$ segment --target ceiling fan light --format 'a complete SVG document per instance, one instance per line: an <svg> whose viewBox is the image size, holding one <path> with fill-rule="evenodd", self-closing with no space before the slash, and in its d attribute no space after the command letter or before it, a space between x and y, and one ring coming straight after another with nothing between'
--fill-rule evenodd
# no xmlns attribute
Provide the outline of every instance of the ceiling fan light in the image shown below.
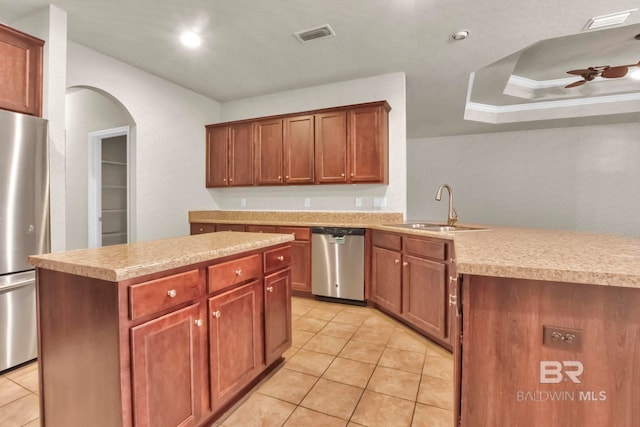
<svg viewBox="0 0 640 427"><path fill-rule="evenodd" d="M632 72L629 75L630 78L636 80L640 80L640 70L636 70Z"/></svg>

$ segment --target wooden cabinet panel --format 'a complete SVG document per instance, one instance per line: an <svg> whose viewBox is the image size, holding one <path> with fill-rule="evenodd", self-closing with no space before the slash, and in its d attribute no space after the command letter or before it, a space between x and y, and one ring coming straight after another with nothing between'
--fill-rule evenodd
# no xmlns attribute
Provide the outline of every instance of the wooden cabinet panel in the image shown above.
<svg viewBox="0 0 640 427"><path fill-rule="evenodd" d="M309 241L311 237L311 229L308 227L284 227L280 226L282 227L278 227L278 233L289 234L293 234L295 239L296 240Z"/></svg>
<svg viewBox="0 0 640 427"><path fill-rule="evenodd" d="M245 230L245 226L241 224L216 224L216 230L217 232L226 231L235 231L244 232Z"/></svg>
<svg viewBox="0 0 640 427"><path fill-rule="evenodd" d="M261 372L264 367L263 316L263 286L259 281L255 281L209 299L209 327L210 365L211 405L214 411L219 409Z"/></svg>
<svg viewBox="0 0 640 427"><path fill-rule="evenodd" d="M283 173L283 136L282 119L254 122L255 166L255 185L279 185L283 183L282 175Z"/></svg>
<svg viewBox="0 0 640 427"><path fill-rule="evenodd" d="M372 296L375 303L384 308L399 315L401 311L401 253L373 246L372 251Z"/></svg>
<svg viewBox="0 0 640 427"><path fill-rule="evenodd" d="M225 126L223 127L212 127L206 129L207 138L206 153L207 158L206 175L206 187L219 187L226 186L229 174L227 162L228 156L228 138L229 128Z"/></svg>
<svg viewBox="0 0 640 427"><path fill-rule="evenodd" d="M282 248L270 250L264 252L264 272L267 273L282 268L287 265L291 264L291 248L288 246Z"/></svg>
<svg viewBox="0 0 640 427"><path fill-rule="evenodd" d="M244 186L253 184L253 150L252 127L251 123L237 123L229 126L229 144L228 153L229 175L229 186Z"/></svg>
<svg viewBox="0 0 640 427"><path fill-rule="evenodd" d="M446 260L447 248L447 244L443 242L437 242L408 237L404 236L403 239L405 252L413 255L441 260Z"/></svg>
<svg viewBox="0 0 640 427"><path fill-rule="evenodd" d="M288 184L310 184L314 182L314 152L315 140L314 136L315 132L314 125L315 121L313 115L300 116L285 118L283 123L284 161L284 182Z"/></svg>
<svg viewBox="0 0 640 427"><path fill-rule="evenodd" d="M347 183L347 116L346 111L335 111L316 115L315 167L317 183Z"/></svg>
<svg viewBox="0 0 640 427"><path fill-rule="evenodd" d="M293 241L291 244L291 284L293 289L300 291L311 292L311 241Z"/></svg>
<svg viewBox="0 0 640 427"><path fill-rule="evenodd" d="M1 24L0 25L0 83L0 108L21 113L37 116L41 116L42 112L43 49L44 41Z"/></svg>
<svg viewBox="0 0 640 427"><path fill-rule="evenodd" d="M266 233L276 233L277 231L277 227L275 226L253 225L246 225L245 227L245 231L249 232Z"/></svg>
<svg viewBox="0 0 640 427"><path fill-rule="evenodd" d="M192 270L190 271L173 275L154 280L133 285L129 287L129 311L131 319L135 319L167 309L197 298L205 293L203 288L199 270Z"/></svg>
<svg viewBox="0 0 640 427"><path fill-rule="evenodd" d="M257 254L246 257L236 259L207 267L207 272L208 292L212 293L237 284L253 279L259 278L262 272L262 260L260 254Z"/></svg>
<svg viewBox="0 0 640 427"><path fill-rule="evenodd" d="M413 256L405 255L403 259L402 298L402 315L413 325L427 333L443 340L448 340L448 294L446 281L447 277L447 268L445 264L431 261Z"/></svg>
<svg viewBox="0 0 640 427"><path fill-rule="evenodd" d="M191 235L207 233L215 232L216 230L216 226L215 224L207 223L192 223L190 226L190 233Z"/></svg>
<svg viewBox="0 0 640 427"><path fill-rule="evenodd" d="M398 235L376 231L372 235L372 244L375 246L381 247L392 250L399 251L402 249L402 237Z"/></svg>
<svg viewBox="0 0 640 427"><path fill-rule="evenodd" d="M278 360L281 356L291 345L291 279L290 268L268 276L264 278L265 300L265 354L266 366Z"/></svg>
<svg viewBox="0 0 640 427"><path fill-rule="evenodd" d="M202 373L201 351L203 323L200 317L200 304L195 304L131 329L132 361L132 376L134 411L133 417L135 427L160 427L193 426L199 421L201 410L200 392L202 387L200 380Z"/></svg>
<svg viewBox="0 0 640 427"><path fill-rule="evenodd" d="M388 147L387 115L382 106L364 107L352 109L348 113L349 178L349 182L387 182L387 153Z"/></svg>

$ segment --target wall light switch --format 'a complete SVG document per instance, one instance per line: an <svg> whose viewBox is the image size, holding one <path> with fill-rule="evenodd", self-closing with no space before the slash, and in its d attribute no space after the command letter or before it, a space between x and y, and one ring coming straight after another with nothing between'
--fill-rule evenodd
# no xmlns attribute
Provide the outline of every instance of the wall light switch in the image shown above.
<svg viewBox="0 0 640 427"><path fill-rule="evenodd" d="M362 198L360 197L355 197L355 207L362 207Z"/></svg>
<svg viewBox="0 0 640 427"><path fill-rule="evenodd" d="M242 198L241 197L240 202L241 207L245 207L247 206L246 199L247 198Z"/></svg>
<svg viewBox="0 0 640 427"><path fill-rule="evenodd" d="M304 206L305 208L309 208L311 205L310 198L306 197L304 199Z"/></svg>

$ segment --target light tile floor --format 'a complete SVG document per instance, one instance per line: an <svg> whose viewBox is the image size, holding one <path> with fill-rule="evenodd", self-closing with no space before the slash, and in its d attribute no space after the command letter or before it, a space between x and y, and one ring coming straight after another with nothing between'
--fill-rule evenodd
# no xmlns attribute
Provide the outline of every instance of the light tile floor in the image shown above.
<svg viewBox="0 0 640 427"><path fill-rule="evenodd" d="M221 427L299 427L319 426L422 427L451 427L453 423L453 364L451 354L375 309L297 298L292 302L293 332L293 347L285 353L285 363L257 386L214 425ZM0 375L0 427L35 427L40 425L38 402L38 367L36 362Z"/></svg>
<svg viewBox="0 0 640 427"><path fill-rule="evenodd" d="M285 353L285 363L258 386L214 425L221 427L306 427L313 426L428 427L453 426L453 362L451 354L393 319L374 309L298 298L294 298L292 303L293 331L293 347Z"/></svg>

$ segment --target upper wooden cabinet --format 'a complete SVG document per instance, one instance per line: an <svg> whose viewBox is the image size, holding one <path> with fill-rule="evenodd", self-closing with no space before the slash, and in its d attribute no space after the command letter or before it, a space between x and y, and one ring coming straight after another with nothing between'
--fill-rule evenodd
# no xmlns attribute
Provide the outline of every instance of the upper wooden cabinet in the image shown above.
<svg viewBox="0 0 640 427"><path fill-rule="evenodd" d="M207 126L207 187L261 185L325 184L332 183L388 183L388 114L390 107L386 101L339 107L301 113L248 120ZM231 169L231 165L241 159L243 167L247 169L246 156L232 153L234 147L228 132L225 139L224 130L239 126L251 127L251 157L253 180L242 179ZM225 165L230 169L223 173ZM250 150L243 145L245 153Z"/></svg>
<svg viewBox="0 0 640 427"><path fill-rule="evenodd" d="M43 51L44 41L1 24L0 25L0 83L0 109L3 109L36 116L42 116L42 91L43 65Z"/></svg>
<svg viewBox="0 0 640 427"><path fill-rule="evenodd" d="M210 125L206 127L207 141L206 187L245 186L253 184L253 140L251 123L238 123L223 125Z"/></svg>

